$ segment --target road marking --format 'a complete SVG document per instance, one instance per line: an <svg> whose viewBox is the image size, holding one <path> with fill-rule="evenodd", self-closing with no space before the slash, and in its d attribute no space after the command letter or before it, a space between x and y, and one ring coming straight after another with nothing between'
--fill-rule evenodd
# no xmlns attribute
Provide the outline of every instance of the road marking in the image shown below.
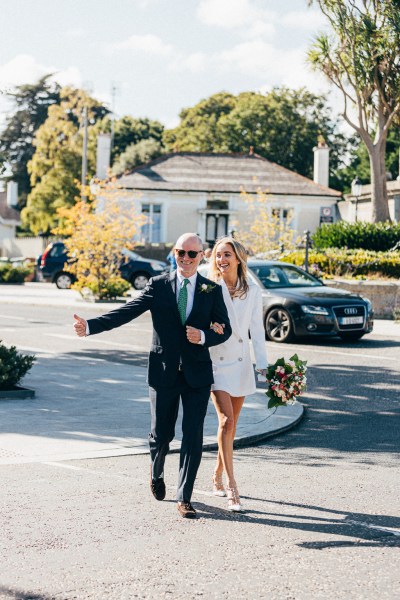
<svg viewBox="0 0 400 600"><path fill-rule="evenodd" d="M90 336L90 343L113 346L116 347L124 347L128 348L133 351L147 352L149 350L143 347L135 346L130 344L113 342L109 341L99 340L95 340ZM68 339L76 341L77 337L76 335L59 334L49 333L45 333L44 335L49 337L53 337L63 339Z"/></svg>
<svg viewBox="0 0 400 600"><path fill-rule="evenodd" d="M400 530L396 529L378 526L370 524L365 522L351 521L347 521L345 522L349 523L353 525L367 527L367 528L382 531L389 534L396 536L400 536Z"/></svg>
<svg viewBox="0 0 400 600"><path fill-rule="evenodd" d="M13 320L26 321L26 319L22 317L11 316L2 314L0 314L0 318L12 319Z"/></svg>
<svg viewBox="0 0 400 600"><path fill-rule="evenodd" d="M316 352L319 354L330 354L342 356L347 356L368 358L379 359L385 362L388 361L397 361L398 363L398 358L391 357L385 357L381 355L368 354L358 353L353 353L327 350L323 350L319 348L315 347L311 352ZM290 347L295 348L298 353L300 347L292 345ZM307 346L301 349L307 352ZM289 347L287 344L286 347Z"/></svg>
<svg viewBox="0 0 400 600"><path fill-rule="evenodd" d="M132 477L130 473L125 474L123 473L117 473L114 471L109 472L107 471L97 470L83 467L79 467L65 464L61 462L41 461L41 464L56 467L62 468L75 471L81 471L99 476L106 477L116 478L126 480L127 478L130 482L137 483L143 483L143 480L136 478Z"/></svg>

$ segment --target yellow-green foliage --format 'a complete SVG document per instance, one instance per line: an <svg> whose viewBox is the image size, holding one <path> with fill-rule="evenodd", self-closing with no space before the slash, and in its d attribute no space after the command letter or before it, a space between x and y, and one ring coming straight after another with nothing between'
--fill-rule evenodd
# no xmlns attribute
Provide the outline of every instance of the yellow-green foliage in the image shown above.
<svg viewBox="0 0 400 600"><path fill-rule="evenodd" d="M291 226L292 215L289 209L287 219L281 219L279 214L281 209L286 207L280 205L274 198L273 204L270 194L258 188L256 195L247 193L243 189L241 194L247 205L247 218L242 222L235 223L235 228L237 231L237 236L252 254L267 254L278 251L282 244L285 248L290 249L295 247L295 233Z"/></svg>
<svg viewBox="0 0 400 600"><path fill-rule="evenodd" d="M380 252L364 250L351 250L336 248L329 248L323 251L309 250L309 264L311 272L322 272L322 276L380 276L398 278L400 277L400 251L384 252ZM295 264L303 267L306 253L302 250L289 253L281 257L281 260Z"/></svg>
<svg viewBox="0 0 400 600"><path fill-rule="evenodd" d="M80 290L87 286L97 299L112 298L123 295L130 287L128 283L121 278L119 268L122 257L122 251L124 247L132 248L134 244L134 237L139 231L145 220L141 215L136 214L133 201L126 201L126 193L115 185L115 181L99 187L97 194L98 200L91 198L88 193L88 202L77 201L73 207L59 209L60 226L54 231L55 234L66 236L65 243L68 253L71 258L67 270L73 274L77 280L73 287Z"/></svg>

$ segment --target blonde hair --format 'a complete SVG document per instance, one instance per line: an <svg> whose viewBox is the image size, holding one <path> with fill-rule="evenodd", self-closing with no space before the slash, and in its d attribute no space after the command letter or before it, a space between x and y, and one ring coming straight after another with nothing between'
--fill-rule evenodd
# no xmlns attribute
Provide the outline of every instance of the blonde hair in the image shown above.
<svg viewBox="0 0 400 600"><path fill-rule="evenodd" d="M210 270L208 275L210 279L217 281L222 278L221 272L218 270L216 260L217 248L222 244L229 244L231 247L238 261L238 285L233 297L237 297L242 298L246 297L249 287L247 279L247 253L243 244L233 238L225 235L224 237L218 238L214 246L210 260Z"/></svg>

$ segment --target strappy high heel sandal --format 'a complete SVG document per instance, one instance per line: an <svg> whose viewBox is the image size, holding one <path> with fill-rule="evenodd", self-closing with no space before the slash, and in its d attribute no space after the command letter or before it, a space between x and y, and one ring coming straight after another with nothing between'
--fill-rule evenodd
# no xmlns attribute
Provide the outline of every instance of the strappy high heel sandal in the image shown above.
<svg viewBox="0 0 400 600"><path fill-rule="evenodd" d="M228 487L226 488L228 500L228 505L227 509L230 511L235 512L241 512L243 509L240 499L237 487L233 487Z"/></svg>
<svg viewBox="0 0 400 600"><path fill-rule="evenodd" d="M218 475L214 472L212 480L213 488L213 495L221 497L225 497L226 493L224 488L222 479L222 475Z"/></svg>

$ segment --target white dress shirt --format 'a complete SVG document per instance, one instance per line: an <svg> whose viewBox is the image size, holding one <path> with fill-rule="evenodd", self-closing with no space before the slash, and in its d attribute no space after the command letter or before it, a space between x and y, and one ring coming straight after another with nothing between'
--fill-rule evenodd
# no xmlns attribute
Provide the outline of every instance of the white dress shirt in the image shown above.
<svg viewBox="0 0 400 600"><path fill-rule="evenodd" d="M193 308L194 296L196 287L197 275L197 271L195 274L188 278L183 277L177 269L176 274L177 281L176 290L176 299L178 303L179 295L180 291L183 285L184 279L188 279L189 282L186 287L188 293L187 297L186 316L186 320ZM197 343L204 345L205 341L205 336L204 332L200 329L201 340Z"/></svg>

